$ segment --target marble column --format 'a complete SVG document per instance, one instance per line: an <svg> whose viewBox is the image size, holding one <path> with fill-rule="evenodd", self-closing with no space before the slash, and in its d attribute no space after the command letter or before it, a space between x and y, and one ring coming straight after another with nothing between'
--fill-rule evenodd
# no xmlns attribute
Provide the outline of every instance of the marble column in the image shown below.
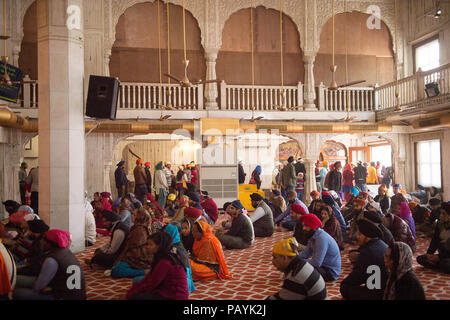
<svg viewBox="0 0 450 320"><path fill-rule="evenodd" d="M75 253L84 250L84 235L85 227L84 204L85 139L84 132L83 97L84 64L83 5L83 0L37 0L38 54L39 94L39 213L42 219L48 223L52 229L61 229L71 233L71 248ZM70 6L70 14L66 14Z"/></svg>
<svg viewBox="0 0 450 320"><path fill-rule="evenodd" d="M304 196L304 202L308 205L310 204L312 200L311 199L310 194L313 190L317 190L315 174L315 164L316 160L314 159L303 159L306 169L306 176Z"/></svg>
<svg viewBox="0 0 450 320"><path fill-rule="evenodd" d="M111 54L112 54L110 49L105 49L104 56L104 76L109 77L110 75L110 70L109 66L110 64L110 60Z"/></svg>
<svg viewBox="0 0 450 320"><path fill-rule="evenodd" d="M315 54L311 54L303 55L304 67L305 71L304 102L305 110L311 110L309 111L317 110L316 106L314 102L316 98L315 84L314 75L314 68Z"/></svg>
<svg viewBox="0 0 450 320"><path fill-rule="evenodd" d="M216 79L216 62L218 54L218 49L205 49L205 55L207 68L206 75L206 80L212 80ZM218 83L209 83L205 85L206 109L218 109L218 104L217 100L218 96Z"/></svg>

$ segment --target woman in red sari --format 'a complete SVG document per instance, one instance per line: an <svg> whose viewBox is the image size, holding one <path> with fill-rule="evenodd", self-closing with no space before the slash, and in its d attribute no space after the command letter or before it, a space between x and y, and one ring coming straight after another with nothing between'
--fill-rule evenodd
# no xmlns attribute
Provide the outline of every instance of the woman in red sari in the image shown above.
<svg viewBox="0 0 450 320"><path fill-rule="evenodd" d="M192 228L192 234L195 240L193 246L190 262L192 271L192 277L194 281L204 280L225 279L231 279L232 277L228 270L224 257L220 241L212 234L210 225L203 221L196 221Z"/></svg>

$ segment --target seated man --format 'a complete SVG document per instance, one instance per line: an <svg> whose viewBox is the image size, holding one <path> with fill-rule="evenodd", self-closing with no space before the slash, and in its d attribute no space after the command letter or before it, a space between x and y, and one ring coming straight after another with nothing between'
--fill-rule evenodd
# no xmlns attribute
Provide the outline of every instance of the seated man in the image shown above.
<svg viewBox="0 0 450 320"><path fill-rule="evenodd" d="M420 204L427 204L428 202L428 195L425 189L425 187L419 184L420 185L417 185L418 190L414 192L408 192L408 194L412 196L417 198L420 202Z"/></svg>
<svg viewBox="0 0 450 320"><path fill-rule="evenodd" d="M272 262L276 269L284 273L284 282L280 291L273 295L268 297L267 300L325 300L327 296L326 284L319 272L308 262L302 259L298 255L298 244L295 238L283 239L275 245L272 251L273 255Z"/></svg>
<svg viewBox="0 0 450 320"><path fill-rule="evenodd" d="M267 205L262 196L254 192L251 196L251 201L252 205L256 210L251 214L250 218L253 224L254 232L256 237L270 237L274 232L274 223L273 218L272 211L268 205Z"/></svg>
<svg viewBox="0 0 450 320"><path fill-rule="evenodd" d="M49 230L45 235L41 241L41 245L42 251L46 252L39 275L32 289L26 288L16 288L13 295L15 300L86 300L86 288L83 270L78 260L69 248L70 240L70 235L68 232L59 230ZM79 277L79 286L67 286L72 280L75 269Z"/></svg>
<svg viewBox="0 0 450 320"><path fill-rule="evenodd" d="M292 204L297 204L303 207L307 213L309 213L309 209L308 208L302 201L298 200L296 191L287 191L288 206L285 212L277 217L275 220L275 224L278 225L282 224L282 227L290 231L292 231L294 227L295 223L295 222L292 221L291 214L291 208Z"/></svg>
<svg viewBox="0 0 450 320"><path fill-rule="evenodd" d="M250 219L247 215L242 213L244 207L239 200L234 200L227 208L232 217L231 227L227 233L220 231L216 234L217 237L224 247L231 249L245 249L250 247L254 239L254 232L252 223Z"/></svg>
<svg viewBox="0 0 450 320"><path fill-rule="evenodd" d="M92 259L86 259L85 263L89 265L94 265L100 267L100 268L111 269L114 264L122 252L126 244L126 239L129 233L129 229L121 220L119 215L110 211L103 211L103 215L105 226L111 233L111 238L109 243L102 247L96 250Z"/></svg>
<svg viewBox="0 0 450 320"><path fill-rule="evenodd" d="M177 211L177 208L175 203L176 201L176 195L174 194L169 194L166 202L166 206L165 211L168 215L169 217L173 217Z"/></svg>
<svg viewBox="0 0 450 320"><path fill-rule="evenodd" d="M358 230L357 237L359 248L359 255L355 263L352 271L341 283L340 288L340 292L344 299L349 300L381 300L384 292L387 276L384 260L385 253L388 247L386 243L380 239L382 235L380 229L373 223L364 219L356 221ZM374 273L378 272L378 277L373 277ZM368 286L368 284L373 285L373 287Z"/></svg>
<svg viewBox="0 0 450 320"><path fill-rule="evenodd" d="M215 224L218 218L218 209L217 205L213 199L209 197L209 193L206 191L201 191L201 203L200 201L201 206L212 220Z"/></svg>
<svg viewBox="0 0 450 320"><path fill-rule="evenodd" d="M300 258L305 259L320 273L326 282L333 281L338 279L341 271L341 257L339 248L335 240L326 232L321 228L322 223L318 217L312 214L302 215L300 221L302 222L305 235L308 240L306 249L299 254Z"/></svg>
<svg viewBox="0 0 450 320"><path fill-rule="evenodd" d="M428 249L426 255L422 255L417 257L417 262L426 268L438 269L445 273L450 274L450 204L446 203L443 203L441 211L439 220L436 225L433 237L431 241ZM438 251L437 255L434 253Z"/></svg>
<svg viewBox="0 0 450 320"><path fill-rule="evenodd" d="M300 252L306 249L306 246L308 242L305 231L304 231L302 222L301 222L300 218L305 215L308 214L304 209L303 207L297 204L292 204L291 207L291 217L292 219L295 223L293 236L297 241L299 245L298 248Z"/></svg>

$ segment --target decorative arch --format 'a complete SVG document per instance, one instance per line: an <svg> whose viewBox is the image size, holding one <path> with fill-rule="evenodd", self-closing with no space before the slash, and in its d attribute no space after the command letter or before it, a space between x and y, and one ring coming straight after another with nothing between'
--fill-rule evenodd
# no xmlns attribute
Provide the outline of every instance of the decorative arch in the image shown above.
<svg viewBox="0 0 450 320"><path fill-rule="evenodd" d="M160 1L161 23L158 27L158 22L157 2L146 1L127 8L120 17L116 26L116 38L113 45L109 66L110 75L119 78L125 82L129 81L145 83L159 83L159 49L158 28L161 29L161 52L162 72L167 72L167 16L166 5ZM201 44L201 32L198 22L191 13L187 10L186 17L188 59L190 60L189 71L190 77L197 79L205 79L206 69L204 49ZM182 7L170 3L171 11L170 25L171 35L171 74L181 76L184 72L184 66L180 63L183 59L183 34L181 21L182 17ZM162 77L163 82L168 82L167 77Z"/></svg>
<svg viewBox="0 0 450 320"><path fill-rule="evenodd" d="M249 8L249 0L234 0L232 1L219 1L218 8L218 19L217 23L218 25L217 29L219 30L217 48L222 47L222 34L226 23L232 15L241 10ZM300 47L302 51L304 50L303 45L305 42L305 33L301 28L304 24L304 17L305 5L304 1L284 1L283 6L283 13L295 23L300 37ZM254 5L255 7L262 6L268 9L280 10L279 1L261 0L255 0Z"/></svg>
<svg viewBox="0 0 450 320"><path fill-rule="evenodd" d="M380 8L380 13L381 21L386 24L390 33L393 44L396 40L395 33L395 28L394 1L389 2L377 2L376 6ZM320 35L324 26L329 19L332 18L332 12L331 1L317 1L317 34ZM363 13L367 13L367 9L374 3L367 1L368 2L360 1L359 2L347 1L347 11L350 12L357 11ZM335 6L335 15L337 14L344 13L344 1L336 1ZM403 46L402 41L399 41L399 61L403 61ZM315 44L315 51L319 51L320 40L319 35ZM400 35L400 23L397 29ZM394 49L393 48L395 54L395 47Z"/></svg>
<svg viewBox="0 0 450 320"><path fill-rule="evenodd" d="M137 4L148 2L154 3L156 0L151 1L147 0L112 0L106 3L104 12L105 16L105 52L107 53L111 51L116 37L116 27L120 17L129 8ZM185 11L191 13L198 23L201 31L202 39L202 44L204 47L205 39L205 18L203 2L199 1L185 1ZM170 3L181 6L182 4L182 0L171 0Z"/></svg>
<svg viewBox="0 0 450 320"><path fill-rule="evenodd" d="M224 80L229 84L251 84L251 64L249 63L251 54L250 8L246 7L235 12L228 18L222 31L222 45L218 55L216 68L218 78ZM255 61L255 85L279 85L281 80L280 75L280 17L280 11L263 6L257 6L254 10L254 39ZM304 79L305 73L300 38L297 25L289 15L283 12L283 28L284 70L284 84L295 86Z"/></svg>
<svg viewBox="0 0 450 320"><path fill-rule="evenodd" d="M345 72L345 55L348 48L349 81L367 80L362 86L373 86L376 84L383 85L391 82L395 80L395 66L396 64L392 38L389 28L386 23L380 21L380 30L369 30L366 25L370 15L360 11L350 11L352 12L340 13L335 14L336 19L335 62L338 67L336 74L336 81L339 83L346 83ZM331 82L332 75L328 69L331 63L332 49L332 16L323 25L318 37L319 41L319 47L317 52L314 73L316 81L327 84ZM347 48L345 45L345 29L347 29Z"/></svg>
<svg viewBox="0 0 450 320"><path fill-rule="evenodd" d="M31 79L38 79L38 60L37 37L37 33L38 31L36 26L37 24L36 20L37 18L37 2L33 0L27 8L21 21L23 22L21 25L21 36L20 49L19 53L18 62L19 68L24 71L24 75L27 74L29 75Z"/></svg>

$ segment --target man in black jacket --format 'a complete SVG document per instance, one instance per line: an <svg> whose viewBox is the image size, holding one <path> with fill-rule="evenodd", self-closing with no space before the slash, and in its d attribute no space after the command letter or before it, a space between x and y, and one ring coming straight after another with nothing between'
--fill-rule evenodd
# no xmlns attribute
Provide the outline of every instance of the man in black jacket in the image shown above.
<svg viewBox="0 0 450 320"><path fill-rule="evenodd" d="M125 161L121 161L117 164L117 168L115 171L115 180L116 186L118 193L118 197L122 198L125 194L128 183L129 182L125 173L124 168Z"/></svg>
<svg viewBox="0 0 450 320"><path fill-rule="evenodd" d="M250 219L247 215L243 214L242 211L244 208L242 204L239 200L234 200L227 208L227 210L231 215L233 219L232 222L231 227L227 233L224 233L220 231L216 234L217 238L219 239L223 246L229 249L245 249L250 247L254 239L254 231L252 223Z"/></svg>
<svg viewBox="0 0 450 320"><path fill-rule="evenodd" d="M238 172L239 184L244 184L245 182L246 173L245 173L242 165L242 161L239 161L238 168Z"/></svg>
<svg viewBox="0 0 450 320"><path fill-rule="evenodd" d="M386 268L384 262L384 257L388 247L386 243L381 240L382 234L381 230L373 223L365 219L357 220L358 232L357 238L360 246L358 250L359 254L352 271L342 282L340 286L340 292L344 299L349 300L382 300L387 278Z"/></svg>
<svg viewBox="0 0 450 320"><path fill-rule="evenodd" d="M145 165L145 170L147 178L147 182L146 183L148 192L151 193L152 191L152 178L150 170L150 166L151 166L150 162L146 162ZM170 185L169 186L170 188Z"/></svg>
<svg viewBox="0 0 450 320"><path fill-rule="evenodd" d="M334 169L330 172L328 184L329 186L329 190L333 190L340 196L341 196L342 186L342 174L339 170L343 167L340 161L337 161L334 165Z"/></svg>
<svg viewBox="0 0 450 320"><path fill-rule="evenodd" d="M368 171L367 173L367 169L364 165L363 167L362 161L360 161L359 160L358 165L354 170L355 176L354 176L356 187L360 190L364 192L368 191L367 190L367 187L366 182Z"/></svg>

